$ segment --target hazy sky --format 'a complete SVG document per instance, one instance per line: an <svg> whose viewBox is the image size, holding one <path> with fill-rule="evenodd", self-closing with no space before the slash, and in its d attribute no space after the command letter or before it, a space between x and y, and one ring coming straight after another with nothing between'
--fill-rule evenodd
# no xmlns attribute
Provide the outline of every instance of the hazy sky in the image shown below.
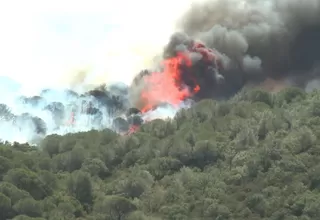
<svg viewBox="0 0 320 220"><path fill-rule="evenodd" d="M100 45L106 40L108 34L114 26L111 22L117 20L112 18L114 12L106 0L104 4L94 4L94 1L77 1L70 0L66 1L35 1L12 0L0 2L0 25L1 29L0 42L0 75L10 76L24 84L30 84L33 80L37 87L40 81L44 86L60 79L63 74L76 68L80 65L86 65L98 50Z"/></svg>
<svg viewBox="0 0 320 220"><path fill-rule="evenodd" d="M158 49L160 44L164 44L173 29L175 19L178 15L177 11L182 11L182 5L188 5L186 0L177 0L173 2L168 0L155 1L151 0L129 0L123 1L93 0L11 0L9 1L0 1L0 25L1 29L0 40L0 75L10 77L20 82L27 88L36 88L61 84L61 80L70 81L75 70L83 68L90 68L91 73L87 80L91 82L102 81L124 81L128 83L134 75L133 71L138 70L146 59ZM123 57L127 60L124 66Z"/></svg>

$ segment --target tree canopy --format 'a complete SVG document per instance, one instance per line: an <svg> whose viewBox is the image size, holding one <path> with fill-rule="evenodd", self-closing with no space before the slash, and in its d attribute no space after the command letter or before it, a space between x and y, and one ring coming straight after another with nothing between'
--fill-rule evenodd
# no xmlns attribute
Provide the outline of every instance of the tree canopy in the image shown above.
<svg viewBox="0 0 320 220"><path fill-rule="evenodd" d="M1 143L0 148L0 219L27 220L89 219L94 220L236 220L303 220L320 219L320 92L316 91L307 93L297 88L288 88L274 95L261 90L244 90L231 99L226 101L204 100L187 109L180 110L173 120L155 120L142 125L138 132L124 137L110 130L82 132L62 136L56 135L47 136L38 147L15 143Z"/></svg>

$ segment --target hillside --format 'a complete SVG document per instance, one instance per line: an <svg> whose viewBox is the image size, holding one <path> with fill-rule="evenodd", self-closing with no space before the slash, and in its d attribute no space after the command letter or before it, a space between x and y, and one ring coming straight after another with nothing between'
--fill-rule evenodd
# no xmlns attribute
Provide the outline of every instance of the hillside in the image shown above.
<svg viewBox="0 0 320 220"><path fill-rule="evenodd" d="M46 137L38 148L16 143L11 146L7 143L3 143L0 148L0 219L29 220L34 219L65 220L80 219L103 220L228 220L303 220L320 219L320 205L320 92L306 93L298 88L288 88L276 94L271 94L258 90L244 90L229 101L218 102L211 100L204 100L187 110L181 110L172 121L155 120L141 126L140 131L130 136L121 136L109 130L83 132L61 136L53 135Z"/></svg>

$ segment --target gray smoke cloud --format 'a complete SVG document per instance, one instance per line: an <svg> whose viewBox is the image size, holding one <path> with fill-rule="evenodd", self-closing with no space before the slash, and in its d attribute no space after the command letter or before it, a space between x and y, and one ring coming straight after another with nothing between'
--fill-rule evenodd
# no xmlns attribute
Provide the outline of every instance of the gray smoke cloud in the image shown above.
<svg viewBox="0 0 320 220"><path fill-rule="evenodd" d="M179 32L172 35L162 54L164 58L171 56L177 51L188 50L194 40L201 40L209 47L215 50L226 68L224 74L226 81L224 86L208 85L208 91L213 88L215 98L231 96L245 85L257 84L275 92L286 86L295 84L311 91L320 87L320 0L208 0L196 3L181 17L177 25ZM3 94L0 107L0 139L12 141L31 142L35 139L40 139L47 135L55 133L62 134L95 129L114 128L112 120L116 119L126 130L130 122L126 115L127 111L140 96L140 87L147 86L138 80L146 73L142 72L138 75L130 89L123 85L117 85L94 89L84 94L71 91L60 91L50 90L44 91L37 97L23 97L17 100L17 96L10 91L4 91L5 83L0 89ZM146 121L159 116L173 117L177 110L163 106L142 116ZM82 72L74 77L72 83L76 85L83 83L86 73ZM191 59L195 63L203 58L197 53L191 53ZM69 122L74 112L76 123L70 126ZM121 60L125 60L126 52L121 52ZM121 65L118 70L114 74L125 71ZM83 102L87 107L83 112ZM88 103L92 103L92 107L88 108ZM184 107L192 105L183 103ZM13 94L9 98L7 94Z"/></svg>
<svg viewBox="0 0 320 220"><path fill-rule="evenodd" d="M238 71L231 71L228 81L231 87L239 87L247 81L262 80L266 78L274 78L285 77L295 75L300 75L299 81L303 80L307 84L311 77L317 77L314 70L316 62L320 60L320 0L307 0L303 1L297 0L209 0L204 2L196 3L181 18L178 24L178 28L186 35L178 34L179 37L175 36L176 40L182 42L186 42L189 38L198 39L205 43L208 47L216 49L230 66L237 65Z"/></svg>

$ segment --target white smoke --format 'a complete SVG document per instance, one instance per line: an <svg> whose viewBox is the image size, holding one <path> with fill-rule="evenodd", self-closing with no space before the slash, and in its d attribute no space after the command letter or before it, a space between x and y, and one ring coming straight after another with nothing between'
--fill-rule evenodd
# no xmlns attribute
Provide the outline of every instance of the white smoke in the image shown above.
<svg viewBox="0 0 320 220"><path fill-rule="evenodd" d="M1 104L5 104L8 108L13 117L5 118L6 114L1 114L0 123L0 139L11 142L15 141L20 142L35 142L38 138L42 138L46 135L54 134L62 134L86 131L93 129L111 128L112 118L107 115L107 110L99 106L99 110L105 113L97 120L95 120L94 116L83 114L81 111L81 101L84 100L91 101L90 98L85 98L76 100L73 98L68 96L62 92L56 91L51 91L50 93L42 96L44 100L39 102L39 104L35 105L27 104L18 99L18 96L7 102L3 99ZM53 114L44 107L53 102L60 102L65 108L61 115L57 113ZM42 120L45 131L42 133L37 132L37 125L29 118L18 117L26 113L31 116L36 117ZM74 121L72 121L72 112L74 112ZM95 101L93 104L97 104ZM49 99L51 96L52 100Z"/></svg>
<svg viewBox="0 0 320 220"><path fill-rule="evenodd" d="M7 90L5 94L14 94L10 97L6 98L2 95L1 104L4 104L7 109L2 106L0 109L0 139L5 141L14 142L28 142L32 144L35 144L47 135L54 134L58 134L62 135L68 133L73 133L83 131L88 131L92 129L100 130L106 128L114 129L112 124L117 115L109 114L110 106L102 105L92 97L88 96L81 97L77 96L73 96L62 90L51 90L41 93L41 98L35 103L26 102L20 98L20 95L24 95L19 90L13 91L11 88L11 93ZM177 107L167 106L161 106L154 110L148 112L142 115L142 119L145 121L149 121L157 118L164 119L172 118L180 108L189 108L191 103L186 102ZM91 101L94 107L95 107L100 111L96 114L91 115L83 112L82 105L83 100L87 102ZM64 107L62 111L53 113L46 108L50 104L55 102L60 103ZM35 123L30 117L23 117L26 113L31 116L36 117L41 120L39 123ZM0 83L3 92L6 90L6 85ZM45 129L45 131L39 131L39 127ZM5 82L9 85L9 79ZM113 92L118 93L115 89Z"/></svg>
<svg viewBox="0 0 320 220"><path fill-rule="evenodd" d="M78 102L65 94L62 90L68 88L74 89L78 92L83 92L97 85L104 83L122 82L128 85L139 71L152 65L154 56L161 53L163 47L167 42L174 29L174 25L179 16L190 7L191 0L167 1L156 1L138 0L134 1L76 0L64 1L60 0L50 1L32 0L28 1L14 0L0 2L0 24L1 28L0 47L0 76L6 77L11 84L1 80L0 102L8 107L13 115L18 116L24 113L39 117L46 123L47 130L46 134L56 133L60 134L101 128L101 124L105 127L110 127L111 120L107 113L103 114L99 124L93 123L91 119L76 112L77 125L73 126L68 125L73 103ZM0 124L0 139L4 140L24 142L34 139L35 129L30 123L28 125L16 120L8 121L1 119ZM55 101L67 106L66 113L61 120L67 124L57 129L51 114L42 109L45 105ZM47 93L38 106L24 105L16 99L20 96L30 96L39 95L40 91L47 88L53 88L55 92ZM160 114L174 115L174 110L168 110ZM107 110L100 107L100 111L107 112Z"/></svg>
<svg viewBox="0 0 320 220"><path fill-rule="evenodd" d="M156 119L162 119L164 120L169 119L174 117L179 110L183 109L190 108L193 103L192 100L187 100L181 103L177 106L166 105L160 106L153 110L147 112L141 117L146 121L150 121Z"/></svg>
<svg viewBox="0 0 320 220"><path fill-rule="evenodd" d="M208 0L205 5L202 0L153 1L147 0L126 1L94 0L43 1L39 0L12 0L0 2L0 24L1 28L0 45L0 76L5 76L13 81L0 80L0 102L9 107L13 119L0 118L0 139L22 142L42 138L32 120L22 114L27 113L44 121L46 125L45 134L75 132L110 127L112 119L108 112L107 106L101 106L96 102L92 103L102 112L101 118L96 119L80 114L79 108L75 109L76 125L70 125L71 112L81 103L82 99L76 99L63 92L68 87L80 93L103 83L110 84L116 82L121 82L128 85L140 70L153 66L153 61L167 43L172 33L178 31L175 26L177 21L184 15L181 29L194 37L198 37L208 44L232 58L241 58L244 70L249 72L258 70L268 58L272 64L279 60L286 60L288 50L282 47L300 30L299 26L319 22L319 0L309 0L303 5L301 1L253 0ZM40 90L53 87L53 92L46 93L38 106L25 105L17 100L20 95L28 96L39 95ZM164 118L174 116L178 108L161 107L145 114L144 119ZM59 117L61 126L57 126L56 119L47 111L43 109L46 105L56 101L65 106L65 114ZM257 56L251 56L249 52L250 47L256 50ZM272 50L272 59L265 55L265 50ZM192 7L191 2L199 3L198 7Z"/></svg>

